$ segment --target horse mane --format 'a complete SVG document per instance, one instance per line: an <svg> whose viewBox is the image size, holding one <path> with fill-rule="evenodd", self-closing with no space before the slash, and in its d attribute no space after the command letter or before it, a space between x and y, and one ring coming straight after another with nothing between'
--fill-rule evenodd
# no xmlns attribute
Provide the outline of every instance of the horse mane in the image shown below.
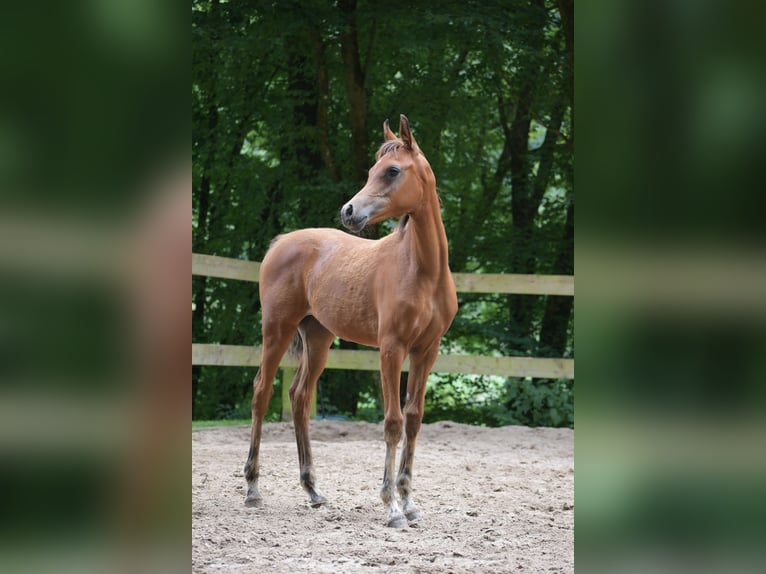
<svg viewBox="0 0 766 574"><path fill-rule="evenodd" d="M389 153L393 153L397 152L400 148L404 148L404 144L400 140L396 139L395 140L385 141L380 147L376 153L376 160L378 160L383 156Z"/></svg>
<svg viewBox="0 0 766 574"><path fill-rule="evenodd" d="M410 214L406 214L400 218L397 228L397 230L400 234L404 233L408 222L410 218Z"/></svg>
<svg viewBox="0 0 766 574"><path fill-rule="evenodd" d="M278 235L274 237L271 241L267 250L267 251L271 249L276 244L279 239L283 237L283 234L278 234Z"/></svg>

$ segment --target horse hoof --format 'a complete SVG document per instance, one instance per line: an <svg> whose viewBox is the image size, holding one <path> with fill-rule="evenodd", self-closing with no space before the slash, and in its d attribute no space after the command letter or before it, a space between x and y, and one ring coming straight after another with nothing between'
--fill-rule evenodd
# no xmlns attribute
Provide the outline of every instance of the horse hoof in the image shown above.
<svg viewBox="0 0 766 574"><path fill-rule="evenodd" d="M408 522L404 515L399 514L392 517L387 521L387 526L393 528L404 528L409 526Z"/></svg>
<svg viewBox="0 0 766 574"><path fill-rule="evenodd" d="M259 495L255 496L249 494L245 499L244 504L248 507L259 508L264 506L263 498Z"/></svg>
<svg viewBox="0 0 766 574"><path fill-rule="evenodd" d="M416 523L420 521L423 517L422 513L419 510L415 509L405 513L407 520L411 523Z"/></svg>
<svg viewBox="0 0 766 574"><path fill-rule="evenodd" d="M327 497L325 497L321 495L316 495L311 497L311 499L310 504L312 508L319 508L328 502L326 498Z"/></svg>

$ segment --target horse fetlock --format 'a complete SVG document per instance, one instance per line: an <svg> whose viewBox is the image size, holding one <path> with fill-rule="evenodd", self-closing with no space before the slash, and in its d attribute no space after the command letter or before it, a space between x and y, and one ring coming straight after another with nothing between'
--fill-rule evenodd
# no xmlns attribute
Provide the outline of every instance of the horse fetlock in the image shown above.
<svg viewBox="0 0 766 574"><path fill-rule="evenodd" d="M259 474L258 469L258 465L251 459L246 462L243 470L247 483L250 484L252 483L257 484Z"/></svg>
<svg viewBox="0 0 766 574"><path fill-rule="evenodd" d="M300 475L300 483L302 487L306 492L310 494L315 492L315 478L314 473L312 468L308 467L303 470Z"/></svg>
<svg viewBox="0 0 766 574"><path fill-rule="evenodd" d="M313 487L315 479L313 471L311 467L305 467L301 472L300 476L300 480L301 484L304 488L309 488Z"/></svg>
<svg viewBox="0 0 766 574"><path fill-rule="evenodd" d="M387 479L382 485L380 494L383 502L387 505L391 505L396 503L395 494L394 488L392 483Z"/></svg>

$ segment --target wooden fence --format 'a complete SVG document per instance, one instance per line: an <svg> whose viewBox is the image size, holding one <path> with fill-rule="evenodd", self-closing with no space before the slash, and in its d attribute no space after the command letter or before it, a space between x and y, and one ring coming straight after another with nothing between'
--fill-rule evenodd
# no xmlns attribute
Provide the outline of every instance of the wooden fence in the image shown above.
<svg viewBox="0 0 766 574"><path fill-rule="evenodd" d="M574 378L574 359L554 358L454 355L438 356L432 372L547 378ZM458 293L491 293L574 296L574 277L557 275L483 274L453 273ZM262 350L257 346L241 346L194 343L192 347L192 364L208 366L237 366L258 367ZM192 275L257 282L260 264L256 262L192 253ZM331 349L327 363L327 369L379 370L379 355L377 351ZM280 364L284 369L297 368L297 361L286 355ZM407 359L402 370L408 370L409 364Z"/></svg>

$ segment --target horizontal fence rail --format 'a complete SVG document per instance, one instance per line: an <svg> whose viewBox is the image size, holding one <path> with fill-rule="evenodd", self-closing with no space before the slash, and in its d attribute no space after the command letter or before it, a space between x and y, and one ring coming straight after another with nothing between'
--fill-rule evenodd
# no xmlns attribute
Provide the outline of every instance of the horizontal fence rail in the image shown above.
<svg viewBox="0 0 766 574"><path fill-rule="evenodd" d="M519 357L456 355L438 355L431 372L547 378L574 378L574 359ZM194 365L211 366L239 366L256 367L260 365L261 347L206 344L192 344L192 361ZM380 356L379 351L331 349L326 366L329 369L366 370L378 371L380 367ZM287 368L297 368L298 359L285 355L279 366ZM409 371L409 359L406 359L402 371Z"/></svg>
<svg viewBox="0 0 766 574"><path fill-rule="evenodd" d="M460 273L453 273L453 278L458 292L469 293L489 293L574 296L574 277L565 275L486 274ZM201 254L192 254L192 275L257 282L259 273L260 264L255 262Z"/></svg>
<svg viewBox="0 0 766 574"><path fill-rule="evenodd" d="M456 355L438 355L432 372L546 378L574 378L574 359L553 358ZM487 274L453 273L457 291L464 293L488 293L574 296L574 276L556 275ZM192 364L204 366L230 366L251 367L260 366L261 347L209 344L192 344ZM192 275L257 282L261 263L217 256L192 253ZM376 370L380 368L378 351L331 349L326 369ZM297 360L286 355L280 364L284 368L297 368ZM406 359L403 370L408 370L409 363Z"/></svg>

